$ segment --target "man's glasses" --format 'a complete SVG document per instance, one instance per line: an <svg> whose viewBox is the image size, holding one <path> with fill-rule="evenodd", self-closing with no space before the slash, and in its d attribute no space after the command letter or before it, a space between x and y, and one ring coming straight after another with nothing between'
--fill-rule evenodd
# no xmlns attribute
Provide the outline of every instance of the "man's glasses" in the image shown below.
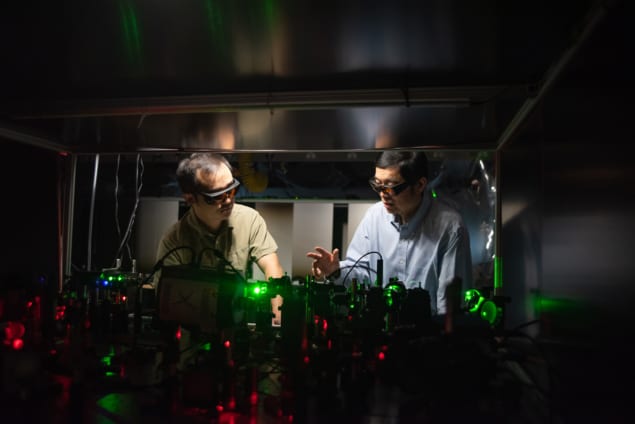
<svg viewBox="0 0 635 424"><path fill-rule="evenodd" d="M382 194L393 196L397 196L407 188L411 185L407 182L403 182L399 184L395 185L386 185L378 184L374 179L370 179L369 183L372 189L379 194L384 193Z"/></svg>
<svg viewBox="0 0 635 424"><path fill-rule="evenodd" d="M240 184L238 180L234 179L230 185L226 188L213 192L196 192L201 195L206 204L211 205L220 203L225 201L226 199L234 197Z"/></svg>

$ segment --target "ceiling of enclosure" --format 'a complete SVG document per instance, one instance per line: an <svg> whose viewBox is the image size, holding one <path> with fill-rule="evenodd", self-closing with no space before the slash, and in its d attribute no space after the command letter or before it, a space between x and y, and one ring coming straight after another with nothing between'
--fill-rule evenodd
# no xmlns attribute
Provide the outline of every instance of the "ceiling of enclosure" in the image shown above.
<svg viewBox="0 0 635 424"><path fill-rule="evenodd" d="M60 150L82 153L181 152L204 150L259 152L294 151L347 151L398 148L420 148L446 150L495 150L514 136L532 110L563 72L601 68L594 53L606 49L598 37L623 14L620 1L453 1L437 0L379 1L375 0L300 2L293 0L248 0L226 1L202 0L115 0L101 3L71 0L63 2L13 2L0 17L1 78L0 137ZM589 73L577 72L582 79Z"/></svg>

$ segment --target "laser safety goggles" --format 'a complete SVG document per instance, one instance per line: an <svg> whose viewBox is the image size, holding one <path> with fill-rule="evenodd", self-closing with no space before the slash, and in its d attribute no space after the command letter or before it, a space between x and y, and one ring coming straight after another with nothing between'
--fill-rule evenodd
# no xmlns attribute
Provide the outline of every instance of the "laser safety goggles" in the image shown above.
<svg viewBox="0 0 635 424"><path fill-rule="evenodd" d="M211 205L220 203L225 201L226 199L234 197L240 184L239 180L233 179L232 183L227 187L223 189L217 191L211 192L196 192L201 195L206 204Z"/></svg>
<svg viewBox="0 0 635 424"><path fill-rule="evenodd" d="M378 184L374 179L370 179L369 183L372 189L379 194L383 194L391 196L397 196L407 188L411 185L407 181L394 185L386 185Z"/></svg>

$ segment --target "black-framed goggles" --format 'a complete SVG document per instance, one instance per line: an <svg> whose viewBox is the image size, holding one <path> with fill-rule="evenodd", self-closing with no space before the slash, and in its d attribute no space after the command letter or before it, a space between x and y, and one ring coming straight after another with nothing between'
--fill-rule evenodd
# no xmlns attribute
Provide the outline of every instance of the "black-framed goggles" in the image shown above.
<svg viewBox="0 0 635 424"><path fill-rule="evenodd" d="M382 194L393 196L398 195L411 185L407 181L394 185L386 185L378 184L374 179L370 179L369 183L372 189L379 194L384 193Z"/></svg>
<svg viewBox="0 0 635 424"><path fill-rule="evenodd" d="M217 191L211 192L196 192L201 195L206 203L210 205L220 203L224 201L228 198L232 198L235 196L238 187L240 183L237 179L233 179L232 183L227 187L223 189Z"/></svg>

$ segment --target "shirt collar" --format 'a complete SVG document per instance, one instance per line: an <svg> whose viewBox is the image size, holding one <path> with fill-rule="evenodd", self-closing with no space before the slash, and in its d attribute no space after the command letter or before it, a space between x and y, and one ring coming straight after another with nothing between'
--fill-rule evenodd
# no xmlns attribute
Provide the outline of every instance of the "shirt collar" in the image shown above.
<svg viewBox="0 0 635 424"><path fill-rule="evenodd" d="M423 198L417 210L407 224L401 224L399 219L398 219L397 215L391 215L391 223L393 227L400 231L402 230L407 231L410 229L418 228L423 220L423 219L428 212L432 203L432 197L430 191L426 190L423 195Z"/></svg>
<svg viewBox="0 0 635 424"><path fill-rule="evenodd" d="M199 234L202 236L212 236L216 237L221 234L227 231L227 229L232 228L229 224L228 220L222 222L221 226L217 234L210 231L198 218L192 209L190 208L186 213L183 219Z"/></svg>

